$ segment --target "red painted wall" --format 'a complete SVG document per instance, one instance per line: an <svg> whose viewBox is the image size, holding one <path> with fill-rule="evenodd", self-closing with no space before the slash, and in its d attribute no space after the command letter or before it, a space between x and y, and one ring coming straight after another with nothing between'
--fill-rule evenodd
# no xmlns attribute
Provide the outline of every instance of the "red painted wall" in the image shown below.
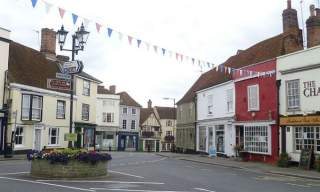
<svg viewBox="0 0 320 192"><path fill-rule="evenodd" d="M277 122L278 113L277 104L278 102L276 81L276 77L275 72L272 76L262 77L256 77L248 79L235 82L235 90L236 94L235 98L236 104L236 120L241 121L252 122L262 120L267 121L271 119ZM271 128L272 139L271 142L271 155L265 155L249 154L249 160L255 160L268 162L272 163L277 160L278 152L278 126L274 125ZM248 104L247 87L251 85L256 85L257 83L259 86L259 98L260 110L254 112L254 116L251 111L248 111ZM266 72L276 70L276 60L274 59L241 69L245 70L257 72ZM241 78L240 73L236 73L234 77L235 81L240 80Z"/></svg>

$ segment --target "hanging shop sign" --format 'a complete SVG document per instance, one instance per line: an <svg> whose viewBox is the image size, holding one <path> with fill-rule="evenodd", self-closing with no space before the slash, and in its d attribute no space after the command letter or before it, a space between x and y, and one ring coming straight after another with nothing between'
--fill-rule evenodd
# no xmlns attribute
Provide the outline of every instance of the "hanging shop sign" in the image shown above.
<svg viewBox="0 0 320 192"><path fill-rule="evenodd" d="M318 116L306 116L288 117L281 117L280 120L280 125L293 125L291 126L298 125L319 125L320 123L320 115Z"/></svg>
<svg viewBox="0 0 320 192"><path fill-rule="evenodd" d="M316 81L305 81L307 82L303 82L303 93L305 97L309 97L320 96L320 88L318 85L317 87Z"/></svg>
<svg viewBox="0 0 320 192"><path fill-rule="evenodd" d="M60 90L67 91L71 90L71 84L69 80L59 79L47 79L47 88L50 89Z"/></svg>

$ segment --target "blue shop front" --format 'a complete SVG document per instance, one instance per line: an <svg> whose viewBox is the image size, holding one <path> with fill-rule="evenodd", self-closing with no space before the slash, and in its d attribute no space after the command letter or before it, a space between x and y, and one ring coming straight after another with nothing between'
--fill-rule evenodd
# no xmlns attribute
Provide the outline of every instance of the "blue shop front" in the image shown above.
<svg viewBox="0 0 320 192"><path fill-rule="evenodd" d="M139 132L133 132L119 131L118 134L118 151L138 151Z"/></svg>

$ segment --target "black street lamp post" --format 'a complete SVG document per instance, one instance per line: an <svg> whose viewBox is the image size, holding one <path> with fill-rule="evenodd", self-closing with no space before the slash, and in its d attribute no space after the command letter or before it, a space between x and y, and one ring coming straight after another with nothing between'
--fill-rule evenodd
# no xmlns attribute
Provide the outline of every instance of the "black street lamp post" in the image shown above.
<svg viewBox="0 0 320 192"><path fill-rule="evenodd" d="M62 25L60 30L57 31L58 38L58 42L60 46L60 50L63 51L70 51L72 54L72 61L76 60L75 59L75 54L78 54L78 51L83 51L89 35L89 32L85 30L83 23L80 28L72 35L72 49L65 49L63 48L68 33L69 32L65 30L63 25ZM73 123L73 106L74 86L74 75L70 73L71 77L70 84L71 84L70 97L70 118L69 133L72 133ZM68 146L69 148L72 147L72 141L69 141Z"/></svg>

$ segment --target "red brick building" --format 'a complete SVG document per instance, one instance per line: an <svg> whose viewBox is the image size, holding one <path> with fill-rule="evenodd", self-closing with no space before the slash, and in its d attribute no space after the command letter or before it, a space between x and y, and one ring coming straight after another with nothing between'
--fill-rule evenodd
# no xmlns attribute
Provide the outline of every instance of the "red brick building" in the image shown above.
<svg viewBox="0 0 320 192"><path fill-rule="evenodd" d="M244 151L248 152L247 156L247 160L254 160L273 163L277 160L279 148L278 137L278 124L277 126L278 109L277 105L278 101L278 95L276 83L276 60L272 59L264 62L247 66L239 69L234 78L235 82L236 102L236 143L244 147Z"/></svg>

